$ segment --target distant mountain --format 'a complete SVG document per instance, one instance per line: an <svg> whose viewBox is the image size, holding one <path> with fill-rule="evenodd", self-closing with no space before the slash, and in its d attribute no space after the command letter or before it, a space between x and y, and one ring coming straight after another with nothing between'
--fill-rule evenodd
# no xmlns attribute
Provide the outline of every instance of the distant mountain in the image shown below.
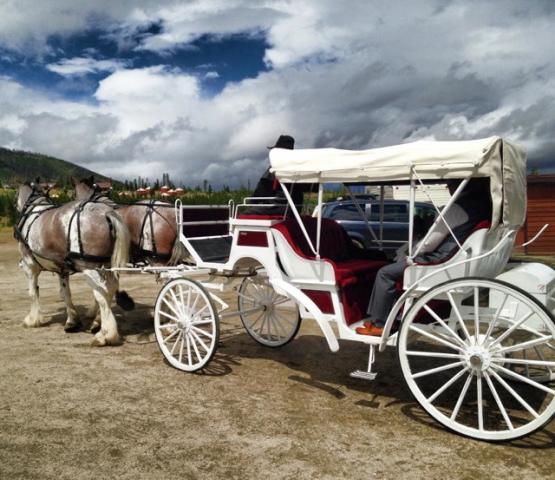
<svg viewBox="0 0 555 480"><path fill-rule="evenodd" d="M107 181L112 179L64 160L40 154L16 150L13 150L0 147L0 187L5 184L13 184L24 181L31 181L40 176L41 181L55 182L60 186L70 185L72 176L78 178L82 178L93 175L96 181ZM120 182L112 182L116 184Z"/></svg>

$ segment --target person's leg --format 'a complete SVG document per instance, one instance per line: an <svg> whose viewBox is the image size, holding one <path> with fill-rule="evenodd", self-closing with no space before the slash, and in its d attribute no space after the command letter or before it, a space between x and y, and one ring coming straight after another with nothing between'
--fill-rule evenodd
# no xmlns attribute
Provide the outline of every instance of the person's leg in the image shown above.
<svg viewBox="0 0 555 480"><path fill-rule="evenodd" d="M381 268L378 272L374 284L367 312L372 319L372 323L378 327L383 327L386 319L395 301L395 285L398 279L402 277L406 264L406 260L401 260Z"/></svg>

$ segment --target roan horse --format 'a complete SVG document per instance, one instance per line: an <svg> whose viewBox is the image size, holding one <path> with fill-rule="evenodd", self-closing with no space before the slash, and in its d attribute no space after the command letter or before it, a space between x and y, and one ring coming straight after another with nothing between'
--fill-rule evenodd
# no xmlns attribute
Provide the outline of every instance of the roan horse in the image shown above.
<svg viewBox="0 0 555 480"><path fill-rule="evenodd" d="M38 279L40 271L49 271L59 274L60 292L66 305L67 319L64 327L66 331L72 331L79 326L69 287L69 274L82 271L93 291L96 302L100 309L101 327L96 334L92 344L96 346L112 345L120 343L116 321L110 305L119 283L117 274L102 268L107 266L116 267L125 267L128 262L130 242L130 235L127 227L120 217L109 205L74 201L58 207L53 204L46 193L37 184L24 184L18 189L17 208L19 219L14 229L14 236L18 241L22 258L20 265L28 278L30 295L32 299L31 310L24 320L24 326L37 327L44 323L40 309Z"/></svg>
<svg viewBox="0 0 555 480"><path fill-rule="evenodd" d="M177 241L177 225L173 205L165 202L155 201L142 201L132 204L116 204L105 194L98 189L92 176L80 181L72 179L75 190L75 200L82 202L103 203L115 208L129 229L131 241L130 254L130 262L134 264L165 265L175 265L190 258L189 254L181 242ZM128 309L132 308L133 302L125 292L117 291L118 303L124 308ZM95 320L91 327L91 331L96 332L98 325ZM129 304L127 308L122 304ZM98 305L94 305L97 310ZM92 316L96 316L95 311Z"/></svg>
<svg viewBox="0 0 555 480"><path fill-rule="evenodd" d="M105 203L115 208L127 226L131 236L131 242L130 261L135 264L146 263L150 265L175 265L189 257L187 250L177 239L177 227L174 208L172 204L159 201L142 201L132 204L117 204L101 193L94 183L93 176L79 181L73 179L76 201L89 201Z"/></svg>

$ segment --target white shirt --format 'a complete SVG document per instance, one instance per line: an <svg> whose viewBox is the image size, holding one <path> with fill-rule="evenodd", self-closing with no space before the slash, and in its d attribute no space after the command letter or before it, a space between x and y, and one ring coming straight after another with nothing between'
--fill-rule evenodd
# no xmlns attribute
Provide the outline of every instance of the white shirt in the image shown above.
<svg viewBox="0 0 555 480"><path fill-rule="evenodd" d="M434 251L448 236L450 233L444 221L441 219L429 236L419 252L421 254ZM465 210L456 203L445 213L444 218L452 230L468 221L469 217ZM408 242L397 250L395 261L407 258ZM416 251L421 242L420 240L415 246L413 251Z"/></svg>

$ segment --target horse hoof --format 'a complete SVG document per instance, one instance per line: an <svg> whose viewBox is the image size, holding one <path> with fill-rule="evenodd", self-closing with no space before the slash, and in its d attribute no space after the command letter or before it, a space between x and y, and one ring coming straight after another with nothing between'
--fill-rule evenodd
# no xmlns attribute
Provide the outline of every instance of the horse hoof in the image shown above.
<svg viewBox="0 0 555 480"><path fill-rule="evenodd" d="M100 324L96 323L92 325L91 324L90 332L94 334L98 333L99 332L101 327Z"/></svg>
<svg viewBox="0 0 555 480"><path fill-rule="evenodd" d="M35 328L40 327L43 323L43 317L41 316L37 317L33 319L30 315L27 315L24 320L23 322L23 326L27 328Z"/></svg>
<svg viewBox="0 0 555 480"><path fill-rule="evenodd" d="M64 326L64 331L67 333L74 333L79 331L81 327L81 326L80 322L75 322L71 323L66 323Z"/></svg>
<svg viewBox="0 0 555 480"><path fill-rule="evenodd" d="M106 340L103 336L101 337L95 336L92 341L91 344L91 346L96 347L102 347L107 345Z"/></svg>
<svg viewBox="0 0 555 480"><path fill-rule="evenodd" d="M101 334L96 334L91 343L91 346L98 347L111 346L120 345L122 342L120 337L118 336L114 338L108 339L104 334L100 333Z"/></svg>

